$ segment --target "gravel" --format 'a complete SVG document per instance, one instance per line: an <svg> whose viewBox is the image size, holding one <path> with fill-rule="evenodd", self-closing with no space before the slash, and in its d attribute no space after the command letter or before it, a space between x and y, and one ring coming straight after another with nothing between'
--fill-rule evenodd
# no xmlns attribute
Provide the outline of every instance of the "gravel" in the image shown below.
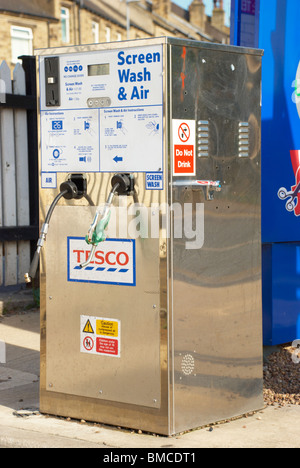
<svg viewBox="0 0 300 468"><path fill-rule="evenodd" d="M278 406L295 405L300 405L300 349L293 348L289 343L278 347L277 351L269 355L264 365L264 400L266 405Z"/></svg>

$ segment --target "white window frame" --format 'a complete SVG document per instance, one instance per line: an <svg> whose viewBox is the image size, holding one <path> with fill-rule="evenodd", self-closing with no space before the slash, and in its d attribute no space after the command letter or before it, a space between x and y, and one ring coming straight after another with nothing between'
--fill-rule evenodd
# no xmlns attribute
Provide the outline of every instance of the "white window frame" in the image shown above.
<svg viewBox="0 0 300 468"><path fill-rule="evenodd" d="M62 38L62 42L65 43L69 43L70 41L70 12L69 8L61 6L61 24ZM65 36L64 38L63 29L63 23L65 22L66 31L65 32Z"/></svg>
<svg viewBox="0 0 300 468"><path fill-rule="evenodd" d="M15 64L22 61L18 60L18 56L22 55L22 52L18 53L15 53L14 50L13 40L16 39L23 40L27 42L28 46L27 53L25 54L32 55L33 53L33 33L31 28L25 27L15 26L11 26L11 43L12 59L12 63Z"/></svg>
<svg viewBox="0 0 300 468"><path fill-rule="evenodd" d="M106 42L111 42L111 28L108 26L106 26L105 30Z"/></svg>
<svg viewBox="0 0 300 468"><path fill-rule="evenodd" d="M92 21L92 31L93 43L99 43L99 23L95 21Z"/></svg>
<svg viewBox="0 0 300 468"><path fill-rule="evenodd" d="M117 41L122 41L122 34L119 32L116 33L117 37Z"/></svg>

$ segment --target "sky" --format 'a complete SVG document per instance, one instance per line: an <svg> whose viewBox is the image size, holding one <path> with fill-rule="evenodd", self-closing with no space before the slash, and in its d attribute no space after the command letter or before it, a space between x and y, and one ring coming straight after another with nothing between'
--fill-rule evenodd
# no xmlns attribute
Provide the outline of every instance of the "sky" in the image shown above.
<svg viewBox="0 0 300 468"><path fill-rule="evenodd" d="M226 25L230 27L230 18L229 20L230 14L230 10L231 0L224 0L223 2L225 11L226 13ZM173 2L177 4L183 8L188 9L189 6L192 1L193 0L172 0ZM206 7L206 14L210 16L212 12L213 6L213 0L203 0L204 3Z"/></svg>

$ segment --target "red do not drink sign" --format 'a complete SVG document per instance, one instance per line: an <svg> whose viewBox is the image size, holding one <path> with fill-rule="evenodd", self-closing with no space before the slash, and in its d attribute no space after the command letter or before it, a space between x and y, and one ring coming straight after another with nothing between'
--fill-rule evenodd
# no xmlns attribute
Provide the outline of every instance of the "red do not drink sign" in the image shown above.
<svg viewBox="0 0 300 468"><path fill-rule="evenodd" d="M195 120L176 120L176 118L173 122L173 175L179 176L190 175L195 175Z"/></svg>
<svg viewBox="0 0 300 468"><path fill-rule="evenodd" d="M178 175L179 174L191 174L191 175L195 173L194 162L194 145L174 145L174 174Z"/></svg>

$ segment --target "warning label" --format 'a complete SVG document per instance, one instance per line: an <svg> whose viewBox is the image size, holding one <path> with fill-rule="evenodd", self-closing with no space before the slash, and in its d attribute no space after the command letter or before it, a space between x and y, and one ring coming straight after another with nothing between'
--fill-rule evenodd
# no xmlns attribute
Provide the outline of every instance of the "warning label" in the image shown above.
<svg viewBox="0 0 300 468"><path fill-rule="evenodd" d="M178 128L178 135L181 142L185 143L189 140L190 136L190 128L188 124L184 122L185 123L180 123L179 127Z"/></svg>
<svg viewBox="0 0 300 468"><path fill-rule="evenodd" d="M96 320L96 331L97 335L110 336L117 337L118 335L118 323L117 321L107 320Z"/></svg>
<svg viewBox="0 0 300 468"><path fill-rule="evenodd" d="M88 319L83 330L84 333L94 333L94 332L89 319Z"/></svg>
<svg viewBox="0 0 300 468"><path fill-rule="evenodd" d="M100 337L96 339L96 351L98 354L117 355L118 355L118 340L112 339L108 339Z"/></svg>
<svg viewBox="0 0 300 468"><path fill-rule="evenodd" d="M191 175L195 175L196 171L195 164L195 120L188 120L184 121L180 120L173 120L173 175L180 176Z"/></svg>
<svg viewBox="0 0 300 468"><path fill-rule="evenodd" d="M80 351L84 353L118 357L120 357L120 340L121 324L119 320L115 319L82 315L80 318Z"/></svg>
<svg viewBox="0 0 300 468"><path fill-rule="evenodd" d="M92 338L90 336L86 336L83 341L83 345L86 351L90 351L92 350L94 346L94 342Z"/></svg>

